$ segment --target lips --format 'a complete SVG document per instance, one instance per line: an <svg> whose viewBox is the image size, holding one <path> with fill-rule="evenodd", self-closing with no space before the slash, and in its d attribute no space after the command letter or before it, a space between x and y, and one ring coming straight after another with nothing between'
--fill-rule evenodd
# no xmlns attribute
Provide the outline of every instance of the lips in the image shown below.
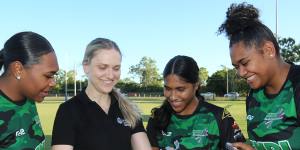
<svg viewBox="0 0 300 150"><path fill-rule="evenodd" d="M248 84L249 83L253 82L254 78L255 80L255 75L252 75L246 78Z"/></svg>
<svg viewBox="0 0 300 150"><path fill-rule="evenodd" d="M177 108L181 106L182 105L182 101L169 101L170 105L174 108Z"/></svg>
<svg viewBox="0 0 300 150"><path fill-rule="evenodd" d="M41 95L40 93L41 97L45 97L48 96L49 92L47 91L43 91L42 93L41 91Z"/></svg>

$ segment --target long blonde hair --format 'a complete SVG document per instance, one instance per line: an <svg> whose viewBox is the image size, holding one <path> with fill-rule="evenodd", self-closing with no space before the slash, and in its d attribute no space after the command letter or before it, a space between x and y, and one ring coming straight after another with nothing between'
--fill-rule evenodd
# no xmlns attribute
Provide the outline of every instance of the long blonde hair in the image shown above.
<svg viewBox="0 0 300 150"><path fill-rule="evenodd" d="M124 97L119 91L114 88L112 91L112 93L116 98L118 101L119 107L124 118L132 129L133 128L137 125L137 123L141 118L141 113L136 104Z"/></svg>
<svg viewBox="0 0 300 150"><path fill-rule="evenodd" d="M124 118L130 127L133 128L136 126L138 121L141 120L141 114L137 106L137 105L130 101L121 94L117 89L113 88L112 93L116 98L119 104L119 107ZM110 49L115 50L120 53L121 57L122 56L121 52L119 48L115 42L108 39L102 38L96 38L88 44L86 49L82 63L83 65L88 64L90 63L96 51L104 49Z"/></svg>

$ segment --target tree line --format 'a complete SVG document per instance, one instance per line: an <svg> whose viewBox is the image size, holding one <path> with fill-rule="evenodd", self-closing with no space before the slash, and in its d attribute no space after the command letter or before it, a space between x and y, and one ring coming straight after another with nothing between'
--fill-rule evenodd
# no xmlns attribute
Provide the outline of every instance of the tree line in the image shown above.
<svg viewBox="0 0 300 150"><path fill-rule="evenodd" d="M122 93L129 94L129 96L140 96L147 95L162 96L163 92L163 79L161 74L160 74L156 64L156 61L149 57L144 56L138 64L130 66L129 71L131 77L122 79L117 83L116 87L120 89ZM209 75L206 67L199 67L199 76L200 80L201 92L212 92L219 96L223 96L227 91L232 92L237 92L244 96L248 93L249 89L248 85L244 79L238 77L235 68L231 69L224 66L221 70L218 70L210 76ZM80 80L75 79L77 73L73 70L67 72L63 70L59 70L56 76L56 81L57 83L53 90L53 94L59 94L61 95L65 93L65 89L71 95L75 93L74 90L79 91L85 88L87 84L87 79L84 77ZM280 47L281 53L282 58L287 62L300 63L300 44L296 44L295 39L288 37L290 38L279 38L278 43Z"/></svg>

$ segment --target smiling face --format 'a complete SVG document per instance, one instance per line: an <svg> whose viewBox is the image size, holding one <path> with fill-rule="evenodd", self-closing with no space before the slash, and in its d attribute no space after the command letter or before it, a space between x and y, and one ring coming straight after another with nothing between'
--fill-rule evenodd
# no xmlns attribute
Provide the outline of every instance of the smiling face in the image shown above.
<svg viewBox="0 0 300 150"><path fill-rule="evenodd" d="M20 76L19 84L21 88L21 92L22 92L24 96L39 102L43 101L44 97L46 97L47 96L49 91L56 85L54 77L55 74L58 70L59 69L57 60L56 56L54 52L52 52L41 56L38 64L35 64L27 68L25 68L21 71Z"/></svg>
<svg viewBox="0 0 300 150"><path fill-rule="evenodd" d="M88 84L88 88L91 88L96 91L100 93L107 94L112 91L112 89L120 79L120 78L121 56L119 52L114 49L101 49L94 52L94 56L92 58L89 63L83 65L84 67L84 72L85 72L87 76L89 81Z"/></svg>
<svg viewBox="0 0 300 150"><path fill-rule="evenodd" d="M239 42L237 43L232 45L230 49L230 55L232 63L232 64L237 70L238 75L246 80L249 86L253 89L257 89L262 87L266 85L269 81L272 75L272 67L270 67L270 63L267 58L266 55L268 53L263 52L263 50L257 50L254 46L250 47L246 47L243 42ZM270 57L275 57L271 55L270 53Z"/></svg>
<svg viewBox="0 0 300 150"><path fill-rule="evenodd" d="M164 80L164 96L166 97L172 108L177 114L181 115L185 115L192 114L196 108L197 106L198 101L195 95L196 95L196 91L198 87L197 84L192 84L187 82L183 80L178 76L173 74L169 74Z"/></svg>

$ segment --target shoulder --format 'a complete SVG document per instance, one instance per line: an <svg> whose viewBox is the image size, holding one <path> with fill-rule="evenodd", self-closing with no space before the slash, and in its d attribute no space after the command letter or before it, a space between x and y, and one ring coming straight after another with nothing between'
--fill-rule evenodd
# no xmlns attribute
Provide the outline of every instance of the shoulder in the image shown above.
<svg viewBox="0 0 300 150"><path fill-rule="evenodd" d="M300 71L300 67L299 65L291 64L291 65L288 77L290 81L291 81L294 86L299 86L300 82L300 75L299 77Z"/></svg>
<svg viewBox="0 0 300 150"><path fill-rule="evenodd" d="M218 114L222 114L224 112L224 108L220 107L210 103L203 101L205 102L201 102L200 105L202 105L210 112Z"/></svg>
<svg viewBox="0 0 300 150"><path fill-rule="evenodd" d="M79 92L79 94L62 103L61 103L60 107L75 107L80 105L82 103L80 101L84 100L81 98L83 97L81 92L80 94Z"/></svg>

